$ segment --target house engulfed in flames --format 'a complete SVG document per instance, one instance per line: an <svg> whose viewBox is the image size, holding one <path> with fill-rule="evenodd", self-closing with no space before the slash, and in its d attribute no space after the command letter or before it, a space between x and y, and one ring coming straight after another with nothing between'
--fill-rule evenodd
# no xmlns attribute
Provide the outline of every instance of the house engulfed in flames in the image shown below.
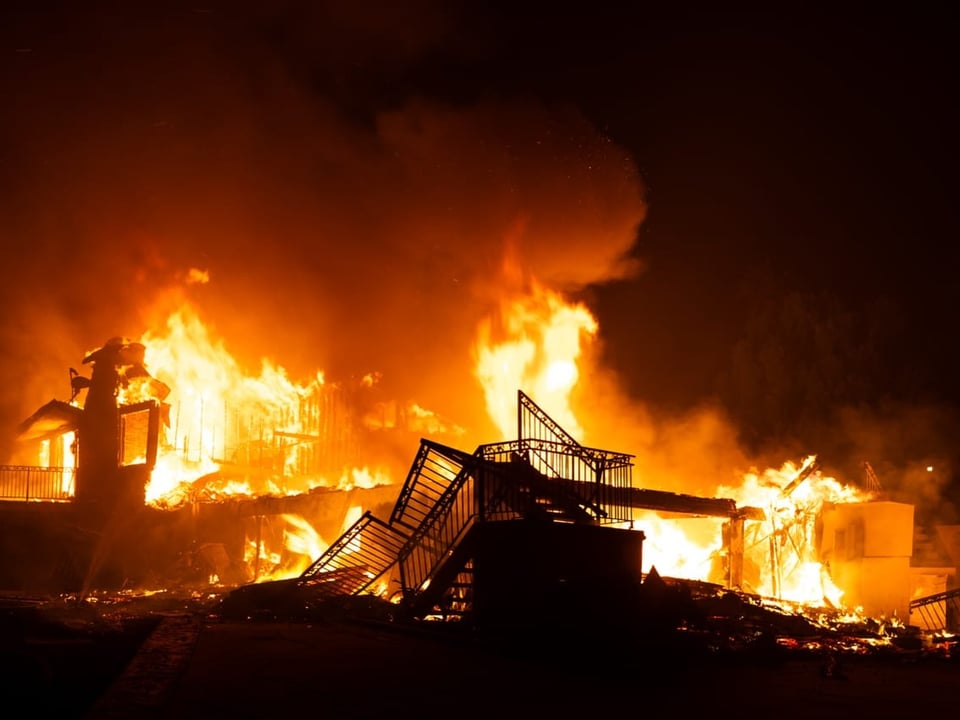
<svg viewBox="0 0 960 720"><path fill-rule="evenodd" d="M47 403L20 425L17 455L0 472L4 586L52 589L130 585L166 587L178 583L242 585L268 579L293 578L305 585L346 575L339 592L390 595L397 587L425 613L452 606L470 576L486 572L487 588L513 584L525 577L528 597L586 571L586 582L609 582L612 576L640 579L650 569L780 599L853 608L871 617L902 618L934 629L955 623L948 587L956 575L955 565L918 566L914 561L913 507L849 488L821 475L814 456L772 478L755 476L722 497L698 497L633 486L631 455L583 447L521 391L518 395L518 439L483 446L471 454L421 436L448 427L415 408L386 420L381 406L376 427L406 427L405 441L420 433L420 448L404 485L379 480L357 461L371 446L358 399L321 381L302 388L274 373L275 385L289 389L285 402L267 401L258 383L233 403L196 394L188 413L184 396L169 403L172 387L147 371L145 343L116 337L84 358L90 376L71 370L71 399ZM690 573L679 562L693 553L703 555ZM488 609L497 610L499 594L481 596ZM690 539L699 534L712 538L699 546ZM600 555L606 563L584 561Z"/></svg>
<svg viewBox="0 0 960 720"><path fill-rule="evenodd" d="M348 398L345 390L317 381L306 387L295 386L278 372L229 388L233 396L215 392L218 376L224 383L225 373L208 367L220 358L190 359L188 375L206 392L181 391L174 403L172 387L147 371L145 344L125 338L114 338L82 359L89 376L70 368L71 399L50 401L20 424L14 456L0 470L0 511L4 513L2 586L58 589L123 584L198 582L243 582L298 572L326 547L323 537L332 538L365 510L390 501L397 489L363 467L354 465L369 425L357 414L364 383ZM386 424L383 408L378 408L377 428Z"/></svg>

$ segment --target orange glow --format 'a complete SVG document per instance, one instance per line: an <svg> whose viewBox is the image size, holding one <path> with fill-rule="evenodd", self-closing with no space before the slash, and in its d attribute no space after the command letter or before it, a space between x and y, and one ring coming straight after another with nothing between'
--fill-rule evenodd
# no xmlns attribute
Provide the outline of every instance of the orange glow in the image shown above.
<svg viewBox="0 0 960 720"><path fill-rule="evenodd" d="M60 476L59 491L66 497L72 496L75 491L75 482L77 459L75 449L76 431L68 431L56 437L42 440L39 445L38 456L38 464L42 467L61 467L63 470Z"/></svg>
<svg viewBox="0 0 960 720"><path fill-rule="evenodd" d="M764 511L766 520L747 520L744 529L744 590L764 596L814 606L843 607L842 592L830 577L828 569L818 561L815 522L825 503L863 502L872 499L872 495L841 483L815 469L798 482L797 478L815 463L815 456L809 456L798 466L788 460L781 468L747 473L739 486L719 486L714 496L734 500L739 508L757 508ZM644 572L654 566L661 575L723 583L722 518L664 518L651 511L635 512L634 525L646 533L644 548Z"/></svg>
<svg viewBox="0 0 960 720"><path fill-rule="evenodd" d="M717 496L733 498L740 507L758 507L764 510L767 518L765 522L748 522L745 528L745 554L759 570L754 591L764 595L815 605L830 604L839 605L842 593L833 583L826 569L816 560L816 520L825 503L863 502L872 499L874 495L844 484L815 470L799 483L794 480L817 461L815 456L809 456L798 466L788 461L779 469L768 468L762 473L748 472L739 487L719 487Z"/></svg>
<svg viewBox="0 0 960 720"><path fill-rule="evenodd" d="M162 330L145 333L140 341L145 347L145 364L152 376L168 387L166 423L162 426L156 464L146 491L146 502L161 507L174 508L191 499L214 500L234 496L290 495L305 492L320 486L344 489L392 484L388 471L376 468L317 469L316 460L323 448L318 423L346 432L347 424L328 414L330 400L322 394L336 389L328 386L321 370L305 384L292 381L284 368L264 359L258 374L246 373L221 342L214 338L191 307L184 305L169 316ZM364 388L376 382L380 374L372 373L363 378ZM139 400L129 390L119 398L121 403ZM421 416L429 413L417 408Z"/></svg>
<svg viewBox="0 0 960 720"><path fill-rule="evenodd" d="M308 566L328 548L329 544L323 539L310 522L299 514L286 513L279 516L279 520L282 525L280 542L273 546L265 536L256 539L248 539L244 560L253 581L264 582L298 577Z"/></svg>
<svg viewBox="0 0 960 720"><path fill-rule="evenodd" d="M721 547L720 538L722 520L717 518L665 518L652 511L637 509L634 513L634 527L643 531L645 535L643 550L643 571L648 572L654 567L661 576L708 581L713 580Z"/></svg>
<svg viewBox="0 0 960 720"><path fill-rule="evenodd" d="M297 561L285 568L284 577L292 577L300 574L318 557L327 549L329 543L325 542L309 522L300 515L292 514L283 514L283 519L288 523L288 527L284 530L284 545L286 550L297 557Z"/></svg>
<svg viewBox="0 0 960 720"><path fill-rule="evenodd" d="M585 342L597 332L598 326L596 319L584 305L568 303L561 295L533 280L527 293L504 299L500 304L497 316L480 324L475 345L475 373L483 388L488 413L504 437L513 437L516 426L516 393L521 389L536 400L562 427L575 436L581 435L581 428L570 406L570 394L581 376L578 364Z"/></svg>
<svg viewBox="0 0 960 720"><path fill-rule="evenodd" d="M560 295L533 281L526 292L502 299L497 314L480 325L475 348L475 373L483 388L488 413L505 438L516 435L516 393L518 388L528 392L568 433L581 438L583 431L571 407L571 393L581 376L580 362L586 344L598 331L597 321L585 306L568 302ZM859 502L871 499L871 495L826 476L815 468L816 456L808 456L799 466L787 461L781 468L747 473L738 486L716 488L715 497L734 500L738 508L752 507L762 510L766 520L746 520L744 527L744 557L743 590L772 598L818 606L842 607L842 593L818 559L814 524L825 503ZM645 531L644 573L654 567L661 575L711 582L724 582L723 518L662 516L655 512L637 509L633 514L633 527Z"/></svg>
<svg viewBox="0 0 960 720"><path fill-rule="evenodd" d="M259 375L246 375L221 342L213 340L197 315L186 305L168 318L164 333L145 333L141 341L146 346L145 363L151 374L172 389L167 401L170 407L169 425L163 429L157 463L146 492L147 502L175 499L179 484L191 484L202 477L216 473L224 460L236 461L241 454L246 462L267 460L271 476L281 475L289 456L277 458L269 452L276 446L275 435L276 430L296 431L300 428L295 412L299 399L324 383L320 372L309 385L297 385L289 379L284 369L264 360ZM239 482L223 483L216 488L216 493L226 495L276 491L266 479L255 489L247 478Z"/></svg>
<svg viewBox="0 0 960 720"><path fill-rule="evenodd" d="M247 537L244 559L250 579L257 583L298 577L327 550L330 544L306 517L295 513L285 513L277 516L266 516L259 519L260 528L253 537ZM351 527L363 515L363 508L358 505L351 505L344 514L338 536ZM345 548L345 554L361 549L358 537ZM267 525L276 530L279 521L279 533L267 532Z"/></svg>

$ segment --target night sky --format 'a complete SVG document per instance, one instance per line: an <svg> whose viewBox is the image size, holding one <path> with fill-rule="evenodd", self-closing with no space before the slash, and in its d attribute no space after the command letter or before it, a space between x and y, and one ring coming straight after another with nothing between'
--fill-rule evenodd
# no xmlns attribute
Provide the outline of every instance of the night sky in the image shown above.
<svg viewBox="0 0 960 720"><path fill-rule="evenodd" d="M500 289L498 271L507 247L540 279L589 305L599 319L603 364L617 375L623 396L675 427L707 408L725 418L745 455L785 459L812 452L851 481L867 459L890 487L911 492L931 506L954 487L960 429L960 354L955 336L958 142L956 22L946 11L668 12L656 6L482 3L419 2L402 3L5 3L0 16L0 229L3 236L3 421L7 429L52 397L66 394L66 369L115 334L138 337L156 317L151 300L182 284L191 266L210 270L210 284L189 291L214 328L247 360L268 356L297 373L326 367L334 376L379 369L392 390L455 416L477 401L450 349L468 347L477 322Z"/></svg>

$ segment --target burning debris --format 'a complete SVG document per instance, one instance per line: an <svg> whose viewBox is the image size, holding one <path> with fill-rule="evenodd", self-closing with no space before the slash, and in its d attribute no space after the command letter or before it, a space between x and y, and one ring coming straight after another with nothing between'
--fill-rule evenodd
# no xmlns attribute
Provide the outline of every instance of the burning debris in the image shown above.
<svg viewBox="0 0 960 720"><path fill-rule="evenodd" d="M726 579L725 585L663 576L655 569L639 574L645 532L621 527L634 509L727 517L726 552L728 567L742 567L745 548L734 528L750 521L766 524L768 515L756 508L738 509L732 501L639 491L615 472L577 480L576 458L593 468L630 470L629 456L582 447L521 391L517 441L483 446L471 454L424 441L388 522L366 514L297 579L241 588L226 595L218 610L225 619L319 619L351 600L382 622L436 624L489 639L534 638L580 637L596 646L609 636L618 642L658 643L658 650L706 655L761 654L772 660L785 653L824 656L835 663L838 656L953 652L953 635L923 634L896 619L875 619L837 603L793 601L746 592ZM816 478L816 458L809 458L786 484L774 484L779 499L794 497L803 482ZM393 607L372 586L391 573L401 587ZM594 557L605 557L603 571L590 564ZM543 475L563 465L567 475ZM839 678L840 670L830 665L830 676ZM788 533L774 539L786 546ZM638 543L621 542L633 535Z"/></svg>
<svg viewBox="0 0 960 720"><path fill-rule="evenodd" d="M498 320L481 326L475 350L476 374L485 389L489 415L502 431L516 421L517 440L479 445L472 453L445 443L464 437L464 429L412 402L403 409L377 395L377 374L367 374L355 388L330 382L319 372L305 384L292 381L283 368L265 361L258 376L247 375L186 305L168 317L165 333L147 333L139 340L114 338L84 358L90 378L70 369L71 400L50 402L22 424L18 463L0 474L0 486L9 500L42 501L7 504L20 530L36 521L21 510L44 510L45 539L10 566L36 568L30 579L86 592L105 587L239 588L223 606L256 615L283 608L303 610L358 597L377 598L394 618L508 622L516 615L602 615L614 604L630 619L652 591L650 577L704 584L736 596L792 605L798 618L885 618L884 627L907 626L916 595L912 572L913 508L839 482L823 473L816 456L746 476L706 497L637 486L633 480L634 455L582 445L566 427L583 432L569 401L584 359L581 341L597 330L590 311L531 281L526 298L501 304ZM403 483L396 482L395 464L376 461L376 448L408 441L420 434L420 448ZM506 382L539 387L559 415L549 414L521 390L513 404L504 402ZM691 631L696 614L668 626ZM943 630L956 622L944 613Z"/></svg>
<svg viewBox="0 0 960 720"><path fill-rule="evenodd" d="M778 663L801 657L821 663L823 679L844 679L857 658L956 658L954 598L926 599L945 608L937 628L906 624L911 612L912 507L879 499L824 475L815 456L747 477L710 498L635 486L633 455L585 446L521 390L512 409L497 404L492 416L516 421L516 439L480 445L472 453L423 436L404 483L366 471L359 452L401 417L362 399L371 382L350 395L321 378L300 386L272 367L255 381L218 385L202 379L232 365L215 354L204 364L184 356L171 367L188 368L186 384L164 369L164 356L150 350L160 344L116 338L84 358L92 377L71 372L71 401L52 401L21 425L21 463L2 472L6 568L32 568L28 582L56 588L61 597L39 603L69 624L92 612L109 618L120 605L138 606L143 622L120 633L135 646L146 632L171 627L171 607L192 633L153 634L144 646L146 669L159 682L176 670L150 664L150 657L186 658L202 617L227 622L359 623L452 638L539 661L568 662L571 647L591 646L617 656L626 647L642 648L679 665L717 659ZM530 364L504 345L485 356L515 370L575 381L576 353L567 348L555 361ZM418 407L408 416L441 431L454 427ZM40 529L41 540L27 549L13 541ZM582 332L583 313L574 313L566 336ZM171 319L174 336L192 325ZM186 334L203 337L200 325Z"/></svg>

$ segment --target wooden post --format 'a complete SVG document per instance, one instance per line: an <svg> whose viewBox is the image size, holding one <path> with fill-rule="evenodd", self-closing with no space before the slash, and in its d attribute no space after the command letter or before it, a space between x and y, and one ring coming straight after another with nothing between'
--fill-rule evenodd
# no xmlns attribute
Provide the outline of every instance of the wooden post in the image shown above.
<svg viewBox="0 0 960 720"><path fill-rule="evenodd" d="M263 515L256 515L256 550L254 568L254 582L256 582L259 578L262 541L262 529Z"/></svg>
<svg viewBox="0 0 960 720"><path fill-rule="evenodd" d="M743 583L744 541L744 519L740 517L732 517L728 522L724 523L723 532L727 561L726 585L729 589L742 589Z"/></svg>

